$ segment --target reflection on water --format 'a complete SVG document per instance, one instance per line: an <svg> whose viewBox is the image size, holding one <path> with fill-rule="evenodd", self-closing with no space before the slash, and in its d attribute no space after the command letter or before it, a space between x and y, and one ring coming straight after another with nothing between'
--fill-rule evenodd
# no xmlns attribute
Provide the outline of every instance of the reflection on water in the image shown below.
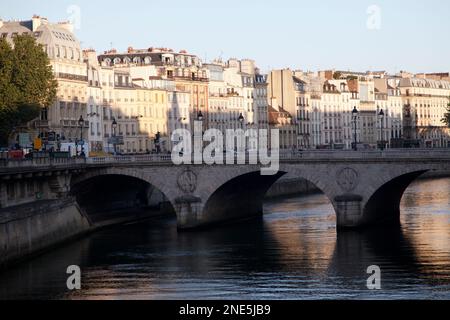
<svg viewBox="0 0 450 320"><path fill-rule="evenodd" d="M248 223L199 232L177 233L175 220L161 220L123 226L104 230L0 274L0 298L105 299L298 299L377 299L381 298L450 299L450 179L419 181L408 189L402 201L402 228L336 233L334 211L324 196L317 195L279 200L267 203L264 218L253 220ZM66 288L66 267L73 264L80 265L82 270L82 290L70 293ZM371 291L366 288L366 268L371 265L380 265L382 273L382 290Z"/></svg>

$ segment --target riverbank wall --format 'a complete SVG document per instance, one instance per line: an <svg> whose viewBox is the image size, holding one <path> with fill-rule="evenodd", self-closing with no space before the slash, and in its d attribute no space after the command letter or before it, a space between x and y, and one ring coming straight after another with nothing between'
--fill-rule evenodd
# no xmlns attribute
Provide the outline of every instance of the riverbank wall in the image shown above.
<svg viewBox="0 0 450 320"><path fill-rule="evenodd" d="M56 200L38 201L28 204L6 208L2 208L0 216L0 267L3 267L13 262L20 260L48 249L55 245L69 240L88 232L91 228L91 224L86 216L83 215L80 209L72 199L66 199L64 200Z"/></svg>
<svg viewBox="0 0 450 320"><path fill-rule="evenodd" d="M114 225L137 221L172 213L172 208L166 202L156 206L126 210L119 210L105 214L100 214L93 216L88 216L72 197L67 199L44 200L6 208L0 209L0 270L13 264L39 254L43 252L102 228Z"/></svg>

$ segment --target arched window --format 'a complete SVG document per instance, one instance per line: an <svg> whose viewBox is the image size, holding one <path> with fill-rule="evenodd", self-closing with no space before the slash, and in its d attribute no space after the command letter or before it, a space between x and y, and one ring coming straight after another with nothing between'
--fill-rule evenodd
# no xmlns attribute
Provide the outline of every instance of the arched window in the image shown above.
<svg viewBox="0 0 450 320"><path fill-rule="evenodd" d="M131 59L129 57L125 57L123 62L126 64L127 64L131 63Z"/></svg>
<svg viewBox="0 0 450 320"><path fill-rule="evenodd" d="M106 66L110 66L111 64L111 59L110 58L106 58L105 60L104 58L104 63Z"/></svg>
<svg viewBox="0 0 450 320"><path fill-rule="evenodd" d="M118 57L117 56L114 60L114 64L120 64L121 63L121 59Z"/></svg>
<svg viewBox="0 0 450 320"><path fill-rule="evenodd" d="M151 57L147 57L149 56L145 57L144 62L146 64L150 64L151 62Z"/></svg>
<svg viewBox="0 0 450 320"><path fill-rule="evenodd" d="M142 63L141 62L141 58L139 57L134 57L133 59L133 63L138 64Z"/></svg>

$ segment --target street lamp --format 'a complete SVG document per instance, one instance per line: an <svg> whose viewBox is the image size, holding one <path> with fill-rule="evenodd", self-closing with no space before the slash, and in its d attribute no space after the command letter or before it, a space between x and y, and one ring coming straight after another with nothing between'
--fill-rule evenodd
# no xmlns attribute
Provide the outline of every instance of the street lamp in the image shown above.
<svg viewBox="0 0 450 320"><path fill-rule="evenodd" d="M113 141L114 155L117 155L117 148L116 133L117 123L116 118L113 118L113 122L111 124L112 133Z"/></svg>
<svg viewBox="0 0 450 320"><path fill-rule="evenodd" d="M354 143L353 150L357 151L357 123L358 113L359 113L356 107L357 106L355 106L352 112L352 117L354 124Z"/></svg>
<svg viewBox="0 0 450 320"><path fill-rule="evenodd" d="M117 122L115 118L114 117L111 125L112 129L113 143L114 152L114 156L116 156L116 134Z"/></svg>
<svg viewBox="0 0 450 320"><path fill-rule="evenodd" d="M201 111L199 111L197 115L197 120L199 121L203 121L203 116Z"/></svg>
<svg viewBox="0 0 450 320"><path fill-rule="evenodd" d="M83 134L84 120L82 116L83 115L81 115L78 121L79 127L80 125L80 135L81 151L80 156L84 156L84 149Z"/></svg>
<svg viewBox="0 0 450 320"><path fill-rule="evenodd" d="M241 129L242 129L244 120L244 117L242 113L241 112L238 118L238 122L239 121L241 125Z"/></svg>
<svg viewBox="0 0 450 320"><path fill-rule="evenodd" d="M384 149L383 140L384 142L383 131L383 125L384 113L383 109L381 109L378 115L380 120L380 149L382 150Z"/></svg>

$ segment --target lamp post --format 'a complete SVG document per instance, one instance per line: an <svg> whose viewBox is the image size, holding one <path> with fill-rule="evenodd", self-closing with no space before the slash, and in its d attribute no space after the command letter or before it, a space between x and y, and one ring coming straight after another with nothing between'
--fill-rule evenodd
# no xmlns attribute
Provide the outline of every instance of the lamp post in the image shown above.
<svg viewBox="0 0 450 320"><path fill-rule="evenodd" d="M161 133L158 131L155 135L155 145L157 154L159 154L161 152L160 141L161 137Z"/></svg>
<svg viewBox="0 0 450 320"><path fill-rule="evenodd" d="M355 106L352 112L352 117L354 124L354 141L353 150L356 151L357 151L357 123L358 113L359 113L356 107L357 106Z"/></svg>
<svg viewBox="0 0 450 320"><path fill-rule="evenodd" d="M380 120L380 149L383 150L384 148L384 142L383 131L383 127L384 113L383 109L381 109L378 115Z"/></svg>
<svg viewBox="0 0 450 320"><path fill-rule="evenodd" d="M243 127L244 117L242 113L241 112L238 118L238 122L239 121L241 125L241 129L243 129Z"/></svg>
<svg viewBox="0 0 450 320"><path fill-rule="evenodd" d="M113 145L114 152L114 156L116 156L116 134L117 122L115 118L114 117L111 125L112 129Z"/></svg>
<svg viewBox="0 0 450 320"><path fill-rule="evenodd" d="M203 121L203 115L201 111L198 111L197 118L198 121Z"/></svg>
<svg viewBox="0 0 450 320"><path fill-rule="evenodd" d="M78 123L80 127L80 137L81 149L80 156L84 156L84 147L83 134L84 120L82 116L83 115L81 115L78 121Z"/></svg>

